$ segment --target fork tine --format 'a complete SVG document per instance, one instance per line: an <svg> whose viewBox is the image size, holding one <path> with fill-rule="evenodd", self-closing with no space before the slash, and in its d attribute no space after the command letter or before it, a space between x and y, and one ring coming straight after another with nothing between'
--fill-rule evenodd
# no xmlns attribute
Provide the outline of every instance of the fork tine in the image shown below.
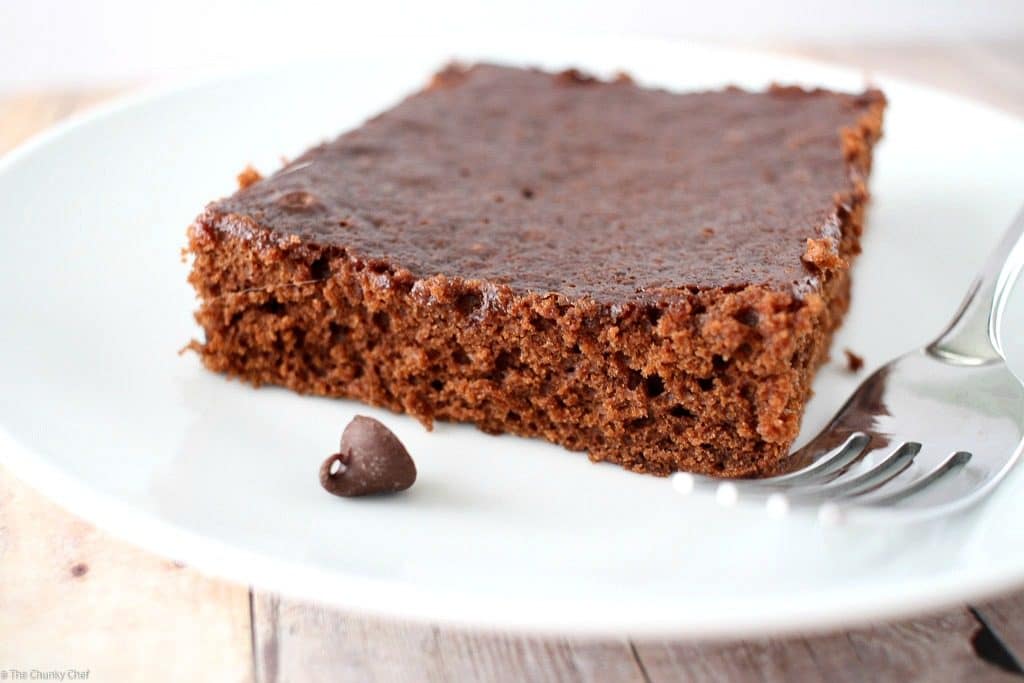
<svg viewBox="0 0 1024 683"><path fill-rule="evenodd" d="M823 479L842 470L861 456L870 442L870 437L862 432L854 432L839 446L830 453L823 456L814 463L794 472L783 475L751 481L750 483L769 486L776 485L795 485L804 484Z"/></svg>
<svg viewBox="0 0 1024 683"><path fill-rule="evenodd" d="M877 489L904 471L912 462L922 447L918 442L905 442L881 461L862 474L852 478L833 482L808 490L794 489L788 494L795 499L809 498L820 499L831 499L856 496Z"/></svg>
<svg viewBox="0 0 1024 683"><path fill-rule="evenodd" d="M971 453L963 451L956 451L949 456L940 464L923 476L901 488L889 493L875 497L871 497L870 500L858 501L857 505L886 505L894 503L913 495L932 485L937 481L955 472L966 465L972 457Z"/></svg>
<svg viewBox="0 0 1024 683"><path fill-rule="evenodd" d="M839 446L830 452L825 454L812 464L788 474L762 479L727 480L686 473L676 473L673 477L673 484L680 493L688 494L698 488L711 489L720 487L725 484L746 491L754 490L758 491L783 490L790 486L815 483L827 479L830 475L840 472L863 455L864 451L872 438L863 432L854 432Z"/></svg>

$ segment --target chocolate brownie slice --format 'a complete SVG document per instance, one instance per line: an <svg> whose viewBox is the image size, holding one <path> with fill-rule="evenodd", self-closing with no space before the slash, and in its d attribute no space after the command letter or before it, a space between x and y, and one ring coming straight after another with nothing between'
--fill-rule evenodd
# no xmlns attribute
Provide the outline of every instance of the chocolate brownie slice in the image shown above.
<svg viewBox="0 0 1024 683"><path fill-rule="evenodd" d="M248 176L238 193L209 205L188 230L203 341L192 344L208 368L260 384L279 384L303 393L353 398L413 415L429 427L437 419L473 422L486 431L536 436L637 471L665 474L677 469L724 475L759 475L773 472L795 438L812 379L849 302L849 261L859 250L872 148L880 133L885 98L876 90L854 95L786 87L677 94L638 87L625 76L607 83L573 71L560 74L480 64L444 70L423 90L330 143L313 148L265 180Z"/></svg>

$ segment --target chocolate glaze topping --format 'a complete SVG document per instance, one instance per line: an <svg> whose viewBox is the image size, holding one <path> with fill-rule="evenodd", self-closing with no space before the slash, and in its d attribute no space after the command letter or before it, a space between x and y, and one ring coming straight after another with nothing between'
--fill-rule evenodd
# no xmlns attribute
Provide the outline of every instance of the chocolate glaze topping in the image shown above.
<svg viewBox="0 0 1024 683"><path fill-rule="evenodd" d="M466 70L450 69L438 75L428 88L359 128L304 154L273 175L209 206L205 219L223 229L269 230L273 235L342 248L356 259L381 259L419 279L437 274L502 283L517 291L552 292L609 303L637 298L670 297L686 289L759 284L803 288L814 273L801 262L809 239L834 238L843 187L854 193L864 169L844 157L841 134L884 97L875 90L857 96L782 87L758 94L732 90L681 95L638 87L625 77L606 83L574 71L557 74L480 64Z"/></svg>

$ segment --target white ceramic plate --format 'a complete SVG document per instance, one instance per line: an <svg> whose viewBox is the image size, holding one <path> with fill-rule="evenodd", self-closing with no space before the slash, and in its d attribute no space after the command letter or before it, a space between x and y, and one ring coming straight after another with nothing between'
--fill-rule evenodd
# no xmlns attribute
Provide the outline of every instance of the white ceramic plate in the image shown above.
<svg viewBox="0 0 1024 683"><path fill-rule="evenodd" d="M753 508L719 509L709 498L678 498L667 480L635 475L538 441L485 435L468 426L441 425L428 434L415 421L350 402L305 398L274 388L256 390L202 370L195 356L176 353L197 331L190 314L195 304L179 254L186 226L206 201L233 190L234 176L247 162L271 171L280 159L355 125L417 86L452 53L556 67L575 64L606 73L624 67L645 83L680 89L738 84L761 88L773 79L851 89L863 86L863 76L798 61L698 47L616 39L492 40L485 47L358 49L332 60L253 73L132 99L53 130L0 162L0 285L5 293L0 340L0 457L43 493L115 534L203 569L289 594L404 617L548 631L676 636L729 636L837 626L942 607L1024 582L1024 472L1018 470L987 504L959 518L910 527L820 527L811 514L776 520ZM976 104L900 82L879 79L892 101L872 183L875 197L862 256L856 267L853 309L833 348L854 348L871 366L924 341L945 322L987 251L1024 197L1019 164L1024 155L1024 123ZM405 495L371 500L336 499L319 489L317 469L354 413L374 414L393 428L417 459L420 481ZM804 431L813 433L857 382L835 362L822 369Z"/></svg>

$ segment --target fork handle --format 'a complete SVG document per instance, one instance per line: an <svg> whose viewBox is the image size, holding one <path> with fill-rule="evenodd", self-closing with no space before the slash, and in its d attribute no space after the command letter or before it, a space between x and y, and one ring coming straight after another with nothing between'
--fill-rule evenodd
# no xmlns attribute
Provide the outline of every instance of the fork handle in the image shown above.
<svg viewBox="0 0 1024 683"><path fill-rule="evenodd" d="M983 269L972 284L958 311L944 332L926 348L928 352L951 362L968 365L976 365L1005 360L1000 337L1001 320L1009 294L1024 264L1024 209L1016 217L988 258Z"/></svg>

